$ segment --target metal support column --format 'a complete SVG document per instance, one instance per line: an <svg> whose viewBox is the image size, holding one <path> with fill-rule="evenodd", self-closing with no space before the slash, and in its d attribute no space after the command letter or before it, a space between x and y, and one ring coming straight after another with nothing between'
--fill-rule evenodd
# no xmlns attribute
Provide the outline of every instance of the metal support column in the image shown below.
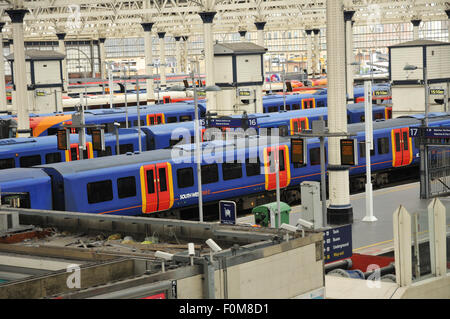
<svg viewBox="0 0 450 319"><path fill-rule="evenodd" d="M354 102L354 94L353 71L353 67L352 63L354 62L353 47L353 34L352 29L353 21L352 21L355 11L344 11L345 30L346 36L345 40L346 46L345 45L346 57L346 84L347 100L350 104Z"/></svg>
<svg viewBox="0 0 450 319"><path fill-rule="evenodd" d="M160 71L160 89L164 91L167 87L166 74L166 66L165 45L165 36L166 32L158 32L160 51L160 66L161 64Z"/></svg>
<svg viewBox="0 0 450 319"><path fill-rule="evenodd" d="M100 77L101 79L105 79L106 77L106 70L105 65L106 59L105 42L106 38L98 38L99 42L100 60Z"/></svg>
<svg viewBox="0 0 450 319"><path fill-rule="evenodd" d="M320 29L313 29L314 37L314 46L313 71L315 75L319 75L321 70L320 65Z"/></svg>
<svg viewBox="0 0 450 319"><path fill-rule="evenodd" d="M176 66L175 70L176 74L181 74L181 47L180 49L181 43L180 45L181 36L175 36L175 52Z"/></svg>
<svg viewBox="0 0 450 319"><path fill-rule="evenodd" d="M311 36L312 30L305 30L307 37L306 41L307 45L307 75L310 76L312 75L312 41Z"/></svg>
<svg viewBox="0 0 450 319"><path fill-rule="evenodd" d="M214 67L213 63L214 55L213 38L212 27L213 19L217 12L201 12L197 14L199 14L203 22L204 40L204 46L206 70L206 86L210 86L215 85ZM206 95L208 103L208 110L215 111L217 103L216 102L216 92L206 92Z"/></svg>
<svg viewBox="0 0 450 319"><path fill-rule="evenodd" d="M21 133L21 131L30 131L27 82L25 54L24 39L24 29L23 24L24 16L28 13L28 9L11 9L6 11L12 22L12 28L14 44L15 48L13 53L14 57L13 68L15 93L15 105L17 109L18 135L20 137L26 137L31 135L28 133Z"/></svg>
<svg viewBox="0 0 450 319"><path fill-rule="evenodd" d="M0 111L7 111L6 87L5 84L5 64L3 58L0 64ZM0 22L0 51L3 55L3 35L2 30L5 24L4 22Z"/></svg>
<svg viewBox="0 0 450 319"><path fill-rule="evenodd" d="M63 92L67 92L68 87L68 83L67 64L67 59L66 57L62 60L62 64L63 88ZM58 39L58 51L62 54L66 55L65 45L64 41L66 34L67 33L57 33L56 35Z"/></svg>
<svg viewBox="0 0 450 319"><path fill-rule="evenodd" d="M411 20L411 22L413 25L413 40L418 40L419 38L419 26L421 22L421 20L419 19L413 19L415 20Z"/></svg>
<svg viewBox="0 0 450 319"><path fill-rule="evenodd" d="M154 81L151 77L153 75L153 66L152 68L153 61L152 38L151 30L154 23L149 22L141 23L144 30L144 34L145 56L145 71L146 75L150 76L146 81L146 96L147 102L151 103L155 103L154 86Z"/></svg>
<svg viewBox="0 0 450 319"><path fill-rule="evenodd" d="M345 81L345 38L344 27L343 4L343 0L327 0L327 8L326 12L327 24L327 29L328 87L328 127L331 134L336 133L345 134L347 131L347 111ZM349 171L348 167L341 165L340 152L340 137L329 137L328 143L329 201L328 214L327 219L329 224L345 224L353 222L353 210L350 202Z"/></svg>
<svg viewBox="0 0 450 319"><path fill-rule="evenodd" d="M243 30L239 30L241 31L238 31L240 35L240 38L241 42L246 42L246 35L247 31Z"/></svg>

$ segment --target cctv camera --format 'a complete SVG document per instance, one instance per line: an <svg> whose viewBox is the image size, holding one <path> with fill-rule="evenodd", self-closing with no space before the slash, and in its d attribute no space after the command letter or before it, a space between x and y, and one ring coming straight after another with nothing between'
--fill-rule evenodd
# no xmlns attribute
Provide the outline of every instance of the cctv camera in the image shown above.
<svg viewBox="0 0 450 319"><path fill-rule="evenodd" d="M297 225L299 225L299 223L302 227L312 229L314 228L314 224L305 220L301 219L300 217L297 221Z"/></svg>
<svg viewBox="0 0 450 319"><path fill-rule="evenodd" d="M168 253L160 251L156 251L154 255L155 257L160 258L167 260L172 260L173 256L173 254Z"/></svg>
<svg viewBox="0 0 450 319"><path fill-rule="evenodd" d="M282 229L284 229L291 232L295 232L299 229L295 226L290 225L285 223L284 223L279 227Z"/></svg>
<svg viewBox="0 0 450 319"><path fill-rule="evenodd" d="M188 243L188 250L189 256L193 256L195 255L195 251L194 244L192 243Z"/></svg>
<svg viewBox="0 0 450 319"><path fill-rule="evenodd" d="M214 252L218 252L222 251L222 248L215 243L212 239L208 239L206 242L206 243Z"/></svg>

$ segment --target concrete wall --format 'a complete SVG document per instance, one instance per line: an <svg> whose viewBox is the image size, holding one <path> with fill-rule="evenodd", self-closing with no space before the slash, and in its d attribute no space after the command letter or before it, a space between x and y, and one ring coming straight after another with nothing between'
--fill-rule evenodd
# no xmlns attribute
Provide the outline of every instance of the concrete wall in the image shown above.
<svg viewBox="0 0 450 319"><path fill-rule="evenodd" d="M216 298L225 298L224 293L224 286L227 285L228 294L228 298L248 299L269 298L292 298L304 293L324 286L323 259L323 245L317 245L313 238L307 237L288 242L284 242L280 245L268 247L263 250L262 258L233 266L227 267L226 272L227 282L224 281L225 277L224 270L216 271L215 281L216 291ZM310 237L318 237L318 233Z"/></svg>
<svg viewBox="0 0 450 319"><path fill-rule="evenodd" d="M397 294L394 295L394 298L409 299L450 299L450 273L447 273L447 276L439 278L436 277L423 280L413 284L411 286L404 289L400 289Z"/></svg>

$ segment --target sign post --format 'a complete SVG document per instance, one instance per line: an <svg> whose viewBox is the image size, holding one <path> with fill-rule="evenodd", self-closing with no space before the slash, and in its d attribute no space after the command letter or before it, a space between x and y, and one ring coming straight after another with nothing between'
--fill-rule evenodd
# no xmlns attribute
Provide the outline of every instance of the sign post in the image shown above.
<svg viewBox="0 0 450 319"><path fill-rule="evenodd" d="M324 260L325 264L352 257L352 228L351 224L342 226L328 229L324 231Z"/></svg>
<svg viewBox="0 0 450 319"><path fill-rule="evenodd" d="M220 223L223 224L235 225L236 223L236 218L237 212L236 207L236 203L232 201L225 201L223 200L219 202L220 219Z"/></svg>

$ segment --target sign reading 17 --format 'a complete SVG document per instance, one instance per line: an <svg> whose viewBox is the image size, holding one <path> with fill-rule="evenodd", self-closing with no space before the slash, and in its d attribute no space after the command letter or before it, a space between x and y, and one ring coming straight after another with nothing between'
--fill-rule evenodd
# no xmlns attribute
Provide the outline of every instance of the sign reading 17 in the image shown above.
<svg viewBox="0 0 450 319"><path fill-rule="evenodd" d="M418 135L419 129L420 128L410 127L409 129L409 133L410 137L416 137Z"/></svg>

